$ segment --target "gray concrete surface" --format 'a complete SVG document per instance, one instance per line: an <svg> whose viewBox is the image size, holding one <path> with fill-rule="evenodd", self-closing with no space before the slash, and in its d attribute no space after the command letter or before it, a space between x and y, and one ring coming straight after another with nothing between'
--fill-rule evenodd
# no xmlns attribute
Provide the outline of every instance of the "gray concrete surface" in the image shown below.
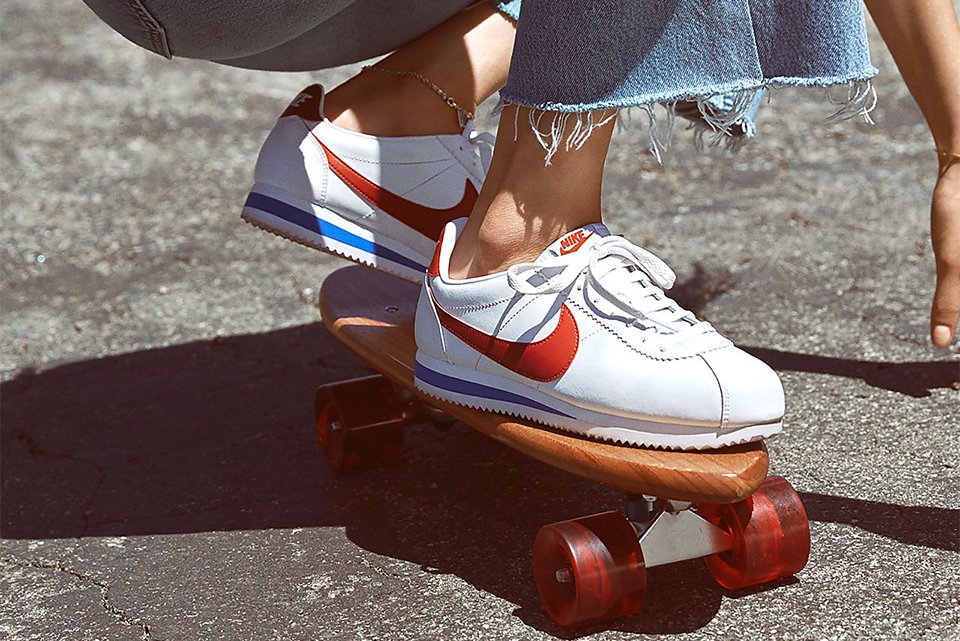
<svg viewBox="0 0 960 641"><path fill-rule="evenodd" d="M258 73L187 61L168 62L131 46L97 21L78 0L6 0L0 9L2 154L2 537L0 544L0 640L371 639L891 639L935 641L960 638L957 352L933 352L925 336L933 271L926 206L936 164L922 122L880 42L877 126L818 124L831 109L817 92L777 91L760 118L761 137L737 158L693 153L689 134L682 132L662 169L649 159L641 127L618 135L604 192L610 224L665 257L681 274L680 298L781 371L789 401L785 433L769 444L774 472L787 476L803 494L813 524L811 564L797 578L759 591L729 592L716 587L700 561L651 570L645 611L605 626L567 632L551 624L540 608L529 570L533 535L544 523L620 506L619 494L538 464L463 429L413 428L404 463L340 478L327 472L311 433L314 386L365 371L317 324L316 290L324 275L342 263L240 225L238 215L258 146L285 102L310 80L333 84L350 70L291 75Z"/></svg>

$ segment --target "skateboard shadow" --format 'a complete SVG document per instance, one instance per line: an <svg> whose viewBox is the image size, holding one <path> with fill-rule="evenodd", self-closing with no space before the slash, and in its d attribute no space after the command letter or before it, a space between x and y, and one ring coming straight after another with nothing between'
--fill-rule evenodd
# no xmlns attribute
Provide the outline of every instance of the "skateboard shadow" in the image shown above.
<svg viewBox="0 0 960 641"><path fill-rule="evenodd" d="M810 521L837 523L851 525L908 544L949 551L960 552L960 510L923 506L909 506L806 492L799 492ZM922 524L914 528L914 524Z"/></svg>
<svg viewBox="0 0 960 641"><path fill-rule="evenodd" d="M451 574L519 606L515 614L529 625L567 639L590 632L558 629L543 613L530 576L532 541L540 525L622 506L620 493L537 463L460 425L444 433L426 425L409 429L406 460L396 465L336 478L328 472L313 435L312 396L317 385L366 372L318 323L265 333L190 343L53 366L41 372L26 371L0 385L0 488L0 536L11 540L186 533L304 527L344 526L349 539L368 551L417 564L428 572ZM956 527L960 511L931 507L910 507L809 493L803 496L812 519L850 524L910 544L950 550L960 549ZM712 620L725 595L698 561L650 570L648 604L642 614L605 625L603 629L672 633L696 630Z"/></svg>
<svg viewBox="0 0 960 641"><path fill-rule="evenodd" d="M344 527L349 540L367 551L416 564L426 572L456 575L479 589L518 605L518 615L529 625L567 636L543 614L530 574L533 538L542 524L622 506L620 493L539 464L460 425L442 433L431 426L414 426L407 431L407 455L402 463L342 476L330 474L314 437L312 400L316 385L367 372L319 323L266 333L191 343L60 365L41 372L26 371L0 386L3 403L0 412L0 535L7 540L150 535L281 528ZM685 571L679 567L651 573L651 602L657 606L637 628L678 632L702 628L718 610L722 595L700 563Z"/></svg>

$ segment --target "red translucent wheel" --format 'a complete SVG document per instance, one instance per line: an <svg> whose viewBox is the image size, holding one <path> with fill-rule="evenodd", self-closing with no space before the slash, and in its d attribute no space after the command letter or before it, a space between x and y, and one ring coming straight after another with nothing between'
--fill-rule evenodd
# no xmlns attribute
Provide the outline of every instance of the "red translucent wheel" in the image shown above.
<svg viewBox="0 0 960 641"><path fill-rule="evenodd" d="M533 568L537 588L545 608L553 620L564 626L572 626L591 621L616 618L636 611L641 607L646 589L645 567L637 535L629 521L620 512L606 512L578 519L555 523L541 527L534 544Z"/></svg>
<svg viewBox="0 0 960 641"><path fill-rule="evenodd" d="M402 458L404 439L403 424L406 420L406 409L393 393L389 383L381 377L370 377L319 388L315 400L316 433L329 465L336 471L347 471L370 465L391 462Z"/></svg>
<svg viewBox="0 0 960 641"><path fill-rule="evenodd" d="M734 547L729 551L705 558L707 565L716 582L729 589L738 589L794 575L806 565L810 548L810 536L808 519L798 493L784 478L770 475L754 494L739 503L724 505L700 505L697 512L708 521L730 533Z"/></svg>

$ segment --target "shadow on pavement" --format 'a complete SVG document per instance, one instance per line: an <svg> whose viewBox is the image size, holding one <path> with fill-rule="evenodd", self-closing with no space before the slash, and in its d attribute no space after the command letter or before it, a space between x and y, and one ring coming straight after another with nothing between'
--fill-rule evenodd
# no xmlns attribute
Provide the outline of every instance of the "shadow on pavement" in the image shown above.
<svg viewBox="0 0 960 641"><path fill-rule="evenodd" d="M955 361L903 362L895 363L836 358L809 354L803 354L756 347L742 346L746 350L778 371L793 371L823 374L860 379L874 387L918 398L929 397L933 389L960 388L960 365Z"/></svg>
<svg viewBox="0 0 960 641"><path fill-rule="evenodd" d="M620 506L619 493L535 462L460 425L441 433L427 426L410 428L405 462L341 477L329 475L313 436L312 396L317 385L364 371L319 323L269 332L172 346L60 365L38 373L28 371L0 385L0 442L2 494L0 536L11 539L160 534L345 525L348 538L366 550L419 564L428 572L449 573L518 605L517 617L560 637L573 634L555 627L542 613L530 575L532 538L543 524ZM803 496L812 519L851 524L909 544L957 550L957 510L903 506L809 493ZM700 562L651 569L648 603L643 615L612 622L615 629L652 632L681 632L699 629L713 618L724 595ZM831 370L855 371L857 363L782 353L782 362L823 363Z"/></svg>
<svg viewBox="0 0 960 641"><path fill-rule="evenodd" d="M932 361L895 363L838 358L818 355L787 352L759 347L740 346L778 371L794 371L823 374L860 379L874 387L919 398L930 396L931 390L949 388L960 389L960 365L955 361ZM683 281L676 284L669 294L682 306L702 317L708 304L731 289L735 283L731 272L724 268L707 268L699 263L695 263L691 274Z"/></svg>
<svg viewBox="0 0 960 641"><path fill-rule="evenodd" d="M801 498L810 520L851 525L904 543L937 549L960 552L960 510L921 506L907 506L814 493L801 492Z"/></svg>

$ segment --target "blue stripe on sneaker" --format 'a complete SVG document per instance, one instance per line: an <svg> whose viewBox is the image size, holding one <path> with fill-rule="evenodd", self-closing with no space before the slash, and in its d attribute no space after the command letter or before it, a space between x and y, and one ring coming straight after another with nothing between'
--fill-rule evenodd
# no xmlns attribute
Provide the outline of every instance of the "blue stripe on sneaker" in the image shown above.
<svg viewBox="0 0 960 641"><path fill-rule="evenodd" d="M422 265L392 250L367 239L362 238L332 223L320 219L311 213L284 202L256 192L252 192L248 195L245 205L276 216L296 225L325 237L351 246L374 255L411 268L418 271L426 271L426 265Z"/></svg>
<svg viewBox="0 0 960 641"><path fill-rule="evenodd" d="M461 394L522 405L553 414L569 418L575 417L528 398L500 389L481 384L452 377L433 370L423 365L418 360L415 364L415 377L434 387Z"/></svg>

